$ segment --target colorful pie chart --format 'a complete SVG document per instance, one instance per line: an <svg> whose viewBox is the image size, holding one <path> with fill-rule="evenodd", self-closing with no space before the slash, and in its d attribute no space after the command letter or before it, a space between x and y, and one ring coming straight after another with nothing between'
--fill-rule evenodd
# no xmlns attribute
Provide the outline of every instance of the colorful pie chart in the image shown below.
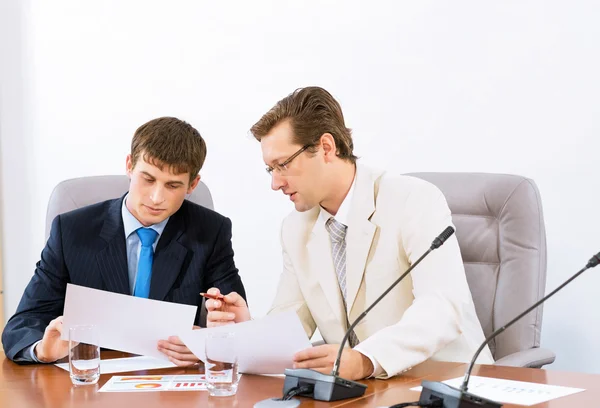
<svg viewBox="0 0 600 408"><path fill-rule="evenodd" d="M162 386L162 384L154 383L144 383L140 384L137 384L136 383L135 388L141 389L152 388L158 388Z"/></svg>

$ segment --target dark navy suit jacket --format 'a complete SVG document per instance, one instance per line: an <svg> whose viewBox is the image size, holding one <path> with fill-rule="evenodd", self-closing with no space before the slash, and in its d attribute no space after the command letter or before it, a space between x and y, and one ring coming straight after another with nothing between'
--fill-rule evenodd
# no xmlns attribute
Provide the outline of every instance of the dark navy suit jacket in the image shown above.
<svg viewBox="0 0 600 408"><path fill-rule="evenodd" d="M58 216L53 221L50 236L37 264L35 272L25 291L15 314L7 323L2 335L2 343L7 357L18 362L31 362L28 348L43 337L44 331L50 321L63 314L65 295L67 283L123 294L132 294L129 283L124 228L121 212L122 198L87 206ZM203 301L199 294L213 287L219 288L222 293L237 292L245 298L245 291L233 258L231 223L229 219L213 211L185 200L179 210L171 216L157 244L154 257L149 298L159 300L199 306L195 324L200 325L200 307Z"/></svg>

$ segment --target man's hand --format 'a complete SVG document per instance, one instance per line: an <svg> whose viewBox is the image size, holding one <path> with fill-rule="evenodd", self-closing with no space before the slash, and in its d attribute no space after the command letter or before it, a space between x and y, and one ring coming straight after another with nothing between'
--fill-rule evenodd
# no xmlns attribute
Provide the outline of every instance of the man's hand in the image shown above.
<svg viewBox="0 0 600 408"><path fill-rule="evenodd" d="M180 339L178 336L171 336L166 340L159 340L157 349L168 357L170 361L180 367L187 367L195 365L199 362L199 358L194 355ZM193 326L194 331L201 328L198 326Z"/></svg>
<svg viewBox="0 0 600 408"><path fill-rule="evenodd" d="M235 292L231 292L222 299L221 300L207 299L205 303L208 311L207 316L207 327L215 327L230 324L244 322L251 319L248 307L245 301L240 295ZM207 293L217 296L221 294L218 288L210 288Z"/></svg>
<svg viewBox="0 0 600 408"><path fill-rule="evenodd" d="M339 345L327 344L306 349L295 354L293 359L294 361L294 368L308 368L326 374L331 374L337 355L339 349ZM359 352L345 347L342 353L340 366L339 376L352 380L357 380L366 378L373 374L374 368L370 359Z"/></svg>
<svg viewBox="0 0 600 408"><path fill-rule="evenodd" d="M63 328L63 317L60 316L49 323L45 330L42 340L34 347L34 352L38 360L45 363L51 363L67 356L69 349L69 341L61 340L61 336Z"/></svg>

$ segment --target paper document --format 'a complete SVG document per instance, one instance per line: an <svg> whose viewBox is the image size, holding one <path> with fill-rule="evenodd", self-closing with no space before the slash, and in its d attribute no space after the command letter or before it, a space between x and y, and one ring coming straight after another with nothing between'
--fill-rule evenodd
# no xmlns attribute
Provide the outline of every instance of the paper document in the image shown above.
<svg viewBox="0 0 600 408"><path fill-rule="evenodd" d="M146 370L177 367L176 365L166 360L143 356L134 356L136 357L119 358L113 359L101 360L100 365L100 374L106 374L138 371L141 370ZM60 363L55 365L60 368L67 371L69 370L69 363Z"/></svg>
<svg viewBox="0 0 600 408"><path fill-rule="evenodd" d="M212 332L231 332L235 333L238 362L240 372L251 374L282 374L286 368L292 368L293 362L293 355L297 352L312 346L296 313L292 311L280 314L272 315L260 319L237 324L198 330L187 330L179 333L179 337L192 352L203 361L206 361L205 354L205 337Z"/></svg>
<svg viewBox="0 0 600 408"><path fill-rule="evenodd" d="M114 376L108 381L104 385L98 392L145 392L168 391L207 391L205 375L167 375L163 376L159 375L154 376L150 375L142 376Z"/></svg>
<svg viewBox="0 0 600 408"><path fill-rule="evenodd" d="M584 391L584 389L517 381L475 376L470 377L468 391L472 394L501 403L530 406L538 404L558 398ZM461 385L464 377L460 377L442 382L458 389ZM421 386L410 389L414 391L421 391Z"/></svg>
<svg viewBox="0 0 600 408"><path fill-rule="evenodd" d="M109 292L68 284L66 294L63 316L63 323L62 340L68 340L69 328L76 325L97 325L100 347L168 360L166 356L157 350L157 342L172 336L192 329L198 307L142 298ZM76 339L81 342L86 339Z"/></svg>

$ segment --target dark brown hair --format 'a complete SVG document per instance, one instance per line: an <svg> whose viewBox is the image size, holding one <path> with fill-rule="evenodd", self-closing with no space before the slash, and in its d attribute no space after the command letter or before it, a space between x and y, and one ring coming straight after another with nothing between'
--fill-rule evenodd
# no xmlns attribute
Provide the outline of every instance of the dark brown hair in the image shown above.
<svg viewBox="0 0 600 408"><path fill-rule="evenodd" d="M333 136L336 146L336 152L337 156L354 164L357 158L353 153L353 143L351 135L351 129L346 127L340 104L336 101L330 93L321 87L305 87L296 90L275 104L251 129L253 136L259 141L271 131L278 124L285 120L289 120L294 133L294 142L303 146L308 145L312 147L317 144L324 133L329 133Z"/></svg>
<svg viewBox="0 0 600 408"><path fill-rule="evenodd" d="M142 154L143 159L161 169L166 165L170 167L171 171L175 174L190 173L190 183L196 178L205 161L207 151L205 142L197 130L188 123L173 117L161 117L150 121L139 127L134 134L131 145L132 163L134 167Z"/></svg>

